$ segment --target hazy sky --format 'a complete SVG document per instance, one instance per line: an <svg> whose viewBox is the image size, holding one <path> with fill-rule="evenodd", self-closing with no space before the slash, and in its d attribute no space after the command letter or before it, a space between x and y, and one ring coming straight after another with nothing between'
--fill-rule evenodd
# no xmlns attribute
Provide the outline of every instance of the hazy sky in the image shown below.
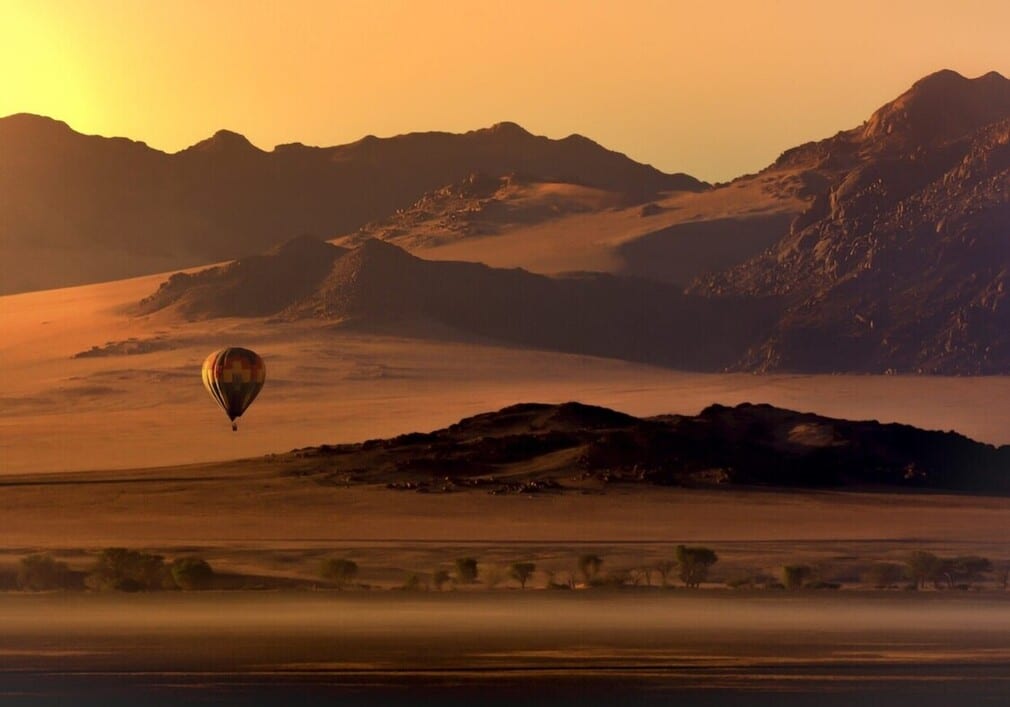
<svg viewBox="0 0 1010 707"><path fill-rule="evenodd" d="M835 2L754 0L747 2L485 0L390 2L274 2L194 0L0 0L0 115L27 111L60 118L81 132L128 136L174 152L225 127L241 132L262 148L293 141L325 145L419 130L464 131L511 119L536 133L558 138L576 132L667 171L684 171L708 180L722 180L763 167L788 147L858 125L875 109L927 73L947 67L972 77L993 70L1010 75L1010 1L861 1Z"/></svg>

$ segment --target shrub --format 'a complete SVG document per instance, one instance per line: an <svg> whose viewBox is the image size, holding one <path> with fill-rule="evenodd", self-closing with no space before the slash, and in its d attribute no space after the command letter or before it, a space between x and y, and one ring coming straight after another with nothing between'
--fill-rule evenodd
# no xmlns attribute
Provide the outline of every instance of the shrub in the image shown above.
<svg viewBox="0 0 1010 707"><path fill-rule="evenodd" d="M339 588L343 587L357 576L359 569L358 564L351 560L340 558L341 559L331 558L324 561L321 565L320 570L320 574L322 578L333 583Z"/></svg>
<svg viewBox="0 0 1010 707"><path fill-rule="evenodd" d="M167 570L162 556L121 548L107 548L101 552L85 582L89 588L104 591L108 590L129 591L156 590L163 587L170 575Z"/></svg>
<svg viewBox="0 0 1010 707"><path fill-rule="evenodd" d="M478 573L478 564L476 559L469 557L456 559L455 564L457 581L461 584L471 584L477 581Z"/></svg>
<svg viewBox="0 0 1010 707"><path fill-rule="evenodd" d="M170 567L170 574L176 586L184 590L202 590L210 588L214 575L212 568L205 560L199 557L182 557L173 561Z"/></svg>
<svg viewBox="0 0 1010 707"><path fill-rule="evenodd" d="M41 591L68 588L71 583L72 574L65 562L56 561L50 554L32 554L21 559L16 580L18 588L31 591Z"/></svg>

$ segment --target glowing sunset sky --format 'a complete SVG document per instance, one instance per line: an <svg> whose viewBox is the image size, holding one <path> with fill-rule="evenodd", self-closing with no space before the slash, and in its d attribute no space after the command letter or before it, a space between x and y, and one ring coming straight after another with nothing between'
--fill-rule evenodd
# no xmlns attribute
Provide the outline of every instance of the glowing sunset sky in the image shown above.
<svg viewBox="0 0 1010 707"><path fill-rule="evenodd" d="M129 136L173 152L226 127L241 132L262 148L293 141L324 145L347 143L368 134L384 136L419 130L464 131L511 119L536 133L558 138L576 132L667 171L684 171L708 180L722 180L763 167L786 148L854 126L926 73L949 67L971 77L993 70L1010 75L1010 3L1000 0L981 2L656 2L645 0L558 2L284 2L0 0L0 115L27 111L63 119L80 132Z"/></svg>

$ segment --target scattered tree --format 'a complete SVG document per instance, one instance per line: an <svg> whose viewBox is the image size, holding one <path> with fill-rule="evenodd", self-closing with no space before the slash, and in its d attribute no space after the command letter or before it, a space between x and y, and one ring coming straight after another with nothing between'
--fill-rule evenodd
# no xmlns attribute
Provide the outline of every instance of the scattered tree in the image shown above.
<svg viewBox="0 0 1010 707"><path fill-rule="evenodd" d="M587 584L591 583L599 572L604 560L595 554L584 554L579 557L578 564L578 569L583 576Z"/></svg>
<svg viewBox="0 0 1010 707"><path fill-rule="evenodd" d="M680 579L689 588L696 588L707 579L708 571L718 560L717 554L711 549L704 547L688 547L680 544L676 550Z"/></svg>
<svg viewBox="0 0 1010 707"><path fill-rule="evenodd" d="M525 589L525 584L533 574L536 568L535 564L531 562L516 562L511 565L509 569L509 573L511 577L520 583L522 589Z"/></svg>
<svg viewBox="0 0 1010 707"><path fill-rule="evenodd" d="M471 584L477 581L478 573L478 564L476 559L469 557L456 559L455 565L457 581L461 584Z"/></svg>
<svg viewBox="0 0 1010 707"><path fill-rule="evenodd" d="M351 560L342 558L330 558L322 562L320 570L321 577L335 584L338 588L342 588L353 580L357 576L359 569L358 564Z"/></svg>
<svg viewBox="0 0 1010 707"><path fill-rule="evenodd" d="M182 557L173 561L170 567L171 576L174 582L181 590L202 590L210 588L214 575L212 568L205 560L199 557Z"/></svg>
<svg viewBox="0 0 1010 707"><path fill-rule="evenodd" d="M906 561L909 575L915 585L916 589L920 589L925 588L927 582L936 580L942 568L942 562L938 556L926 551L918 550L911 553Z"/></svg>

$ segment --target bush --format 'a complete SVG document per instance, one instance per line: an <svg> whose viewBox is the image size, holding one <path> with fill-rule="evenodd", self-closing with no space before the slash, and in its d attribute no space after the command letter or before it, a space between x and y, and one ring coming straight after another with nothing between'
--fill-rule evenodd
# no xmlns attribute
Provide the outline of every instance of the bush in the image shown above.
<svg viewBox="0 0 1010 707"><path fill-rule="evenodd" d="M89 588L101 591L115 590L127 592L162 589L166 584L175 585L165 565L162 556L120 548L106 548L100 554L94 566L84 582Z"/></svg>
<svg viewBox="0 0 1010 707"><path fill-rule="evenodd" d="M343 588L346 584L350 582L357 576L359 569L358 565L354 561L341 558L339 559L331 558L324 561L320 568L320 574L322 578L331 582L339 588Z"/></svg>
<svg viewBox="0 0 1010 707"><path fill-rule="evenodd" d="M468 557L456 559L455 564L457 580L461 584L471 584L477 581L478 573L478 564L476 559Z"/></svg>
<svg viewBox="0 0 1010 707"><path fill-rule="evenodd" d="M173 561L170 567L170 574L176 586L183 590L202 590L210 588L213 581L214 575L212 568L205 560L199 557L182 557Z"/></svg>
<svg viewBox="0 0 1010 707"><path fill-rule="evenodd" d="M18 569L16 581L19 588L30 591L41 591L71 588L73 574L65 563L55 560L50 554L33 554L22 558Z"/></svg>

